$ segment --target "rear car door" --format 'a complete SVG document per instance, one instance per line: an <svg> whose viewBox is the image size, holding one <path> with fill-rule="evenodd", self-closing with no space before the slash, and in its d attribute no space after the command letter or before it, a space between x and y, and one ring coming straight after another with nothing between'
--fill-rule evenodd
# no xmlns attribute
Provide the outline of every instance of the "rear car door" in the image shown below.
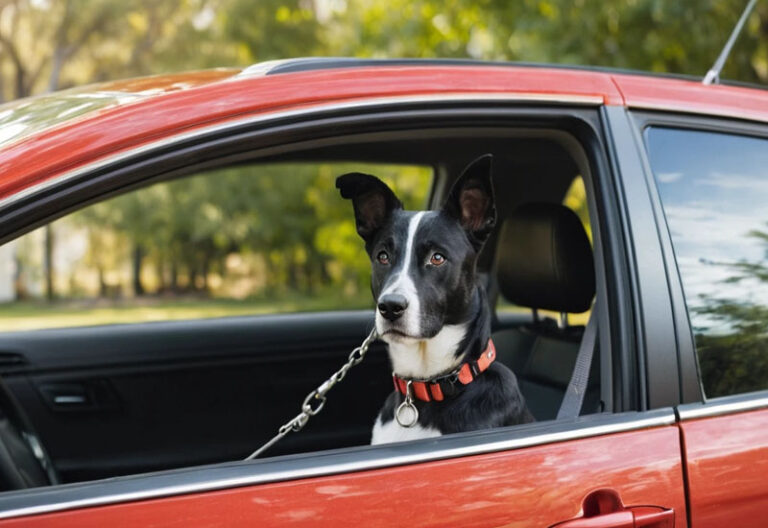
<svg viewBox="0 0 768 528"><path fill-rule="evenodd" d="M655 182L654 198L659 200L668 228L662 235L670 237L672 250L668 255L669 268L678 270L670 280L685 302L678 302L676 319L684 330L679 336L691 358L695 349L706 399L704 403L690 403L679 408L692 527L716 527L734 523L740 526L764 526L768 499L768 294L768 129L762 124L701 117L686 117L649 113L635 115Z"/></svg>

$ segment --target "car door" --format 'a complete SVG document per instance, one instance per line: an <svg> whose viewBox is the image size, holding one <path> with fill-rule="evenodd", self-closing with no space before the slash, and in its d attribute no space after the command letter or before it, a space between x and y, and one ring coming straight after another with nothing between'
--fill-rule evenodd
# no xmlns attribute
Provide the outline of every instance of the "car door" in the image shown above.
<svg viewBox="0 0 768 528"><path fill-rule="evenodd" d="M468 526L550 526L577 520L572 526L632 526L638 518L648 526L686 526L686 508L679 436L673 405L679 403L679 389L665 390L666 376L678 377L674 327L661 314L669 308L667 284L657 278L663 267L657 235L641 222L652 206L639 193L630 201L621 200L635 174L623 173L617 150L609 151L602 139L604 122L596 108L547 108L548 123L578 122L566 132L585 162L585 180L593 219L598 280L598 302L605 306L599 324L601 369L609 411L571 420L555 420L495 430L466 433L413 442L312 452L247 462L236 462L0 495L0 526L89 526L120 525L253 526L304 526L322 524L384 526L439 526L449 524ZM450 118L460 120L521 115L530 123L542 110L535 108L473 108L463 115L460 103L451 108ZM413 122L408 110L386 115L388 124ZM419 120L443 118L443 110L419 108ZM323 130L342 130L342 121L323 120ZM629 241L643 238L649 245L641 252L629 245ZM631 298L632 292L641 292L645 312ZM376 116L365 119L367 129L376 124Z"/></svg>
<svg viewBox="0 0 768 528"><path fill-rule="evenodd" d="M765 331L768 320L767 256L768 196L768 126L706 117L685 117L639 112L635 119L655 182L656 195L665 216L671 243L668 259L670 268L678 270L673 283L680 293L677 318L684 330L681 339L692 361L698 360L705 401L681 406L679 410L688 482L691 523L693 527L713 527L733 523L743 526L763 526L768 500L768 482L765 477L768 466L768 342Z"/></svg>
<svg viewBox="0 0 768 528"><path fill-rule="evenodd" d="M188 471L173 478L158 476L78 487L78 493L58 494L60 508L74 510L50 513L10 497L5 502L5 515L28 515L0 522L1 526L81 527L145 525L171 526L183 519L185 526L315 526L319 525L414 526L549 526L588 514L622 515L616 496L627 506L664 506L634 510L638 516L653 514L661 517L657 523L645 526L686 526L678 433L672 412L664 410L642 414L591 420L587 423L565 425L558 431L548 423L521 428L517 431L498 431L372 448L362 448L301 458L269 460L227 468ZM605 526L606 518L598 515L577 526ZM631 515L620 519L610 526L633 526ZM186 494L162 499L158 495L181 492ZM51 498L45 490L37 498ZM117 500L133 502L109 505Z"/></svg>

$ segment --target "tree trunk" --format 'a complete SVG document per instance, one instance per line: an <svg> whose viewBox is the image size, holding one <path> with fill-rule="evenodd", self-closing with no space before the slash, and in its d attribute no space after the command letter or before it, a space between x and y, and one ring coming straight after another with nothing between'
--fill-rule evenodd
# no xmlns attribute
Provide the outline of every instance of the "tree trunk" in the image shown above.
<svg viewBox="0 0 768 528"><path fill-rule="evenodd" d="M203 261L201 275L202 273L202 290L206 293L208 293L208 276L210 272L210 259L206 256Z"/></svg>
<svg viewBox="0 0 768 528"><path fill-rule="evenodd" d="M55 297L54 284L54 269L53 256L54 236L52 226L49 224L45 226L44 233L44 266L45 274L46 296L48 301L52 301Z"/></svg>
<svg viewBox="0 0 768 528"><path fill-rule="evenodd" d="M188 270L188 283L187 287L188 291L192 292L196 292L198 289L196 284L198 275L198 271L196 265Z"/></svg>
<svg viewBox="0 0 768 528"><path fill-rule="evenodd" d="M142 245L137 242L134 247L132 264L133 272L133 276L132 278L134 294L137 296L142 296L146 293L141 280L142 262L144 253Z"/></svg>
<svg viewBox="0 0 768 528"><path fill-rule="evenodd" d="M176 261L171 261L170 276L170 288L171 292L175 294L178 293L178 267Z"/></svg>
<svg viewBox="0 0 768 528"><path fill-rule="evenodd" d="M105 275L103 266L99 265L97 269L98 271L99 293L99 298L105 298L108 294L106 281L105 280Z"/></svg>
<svg viewBox="0 0 768 528"><path fill-rule="evenodd" d="M49 92L54 92L58 89L61 71L65 60L65 53L61 48L57 47L54 51L52 59L52 65L47 88Z"/></svg>
<svg viewBox="0 0 768 528"><path fill-rule="evenodd" d="M305 281L304 287L305 293L313 294L315 290L315 270L313 264L312 265L313 259L309 257L305 263L304 263L303 267L304 283Z"/></svg>
<svg viewBox="0 0 768 528"><path fill-rule="evenodd" d="M286 257L287 261L288 277L288 285L291 291L296 292L299 288L299 266L296 262L292 255Z"/></svg>
<svg viewBox="0 0 768 528"><path fill-rule="evenodd" d="M157 293L164 293L167 287L166 280L164 259L159 258L156 266L156 271L158 279L158 288Z"/></svg>
<svg viewBox="0 0 768 528"><path fill-rule="evenodd" d="M26 298L26 292L25 287L23 281L24 281L23 262L18 253L19 250L17 245L16 250L16 254L14 255L15 265L14 282L14 286L15 300L22 300Z"/></svg>

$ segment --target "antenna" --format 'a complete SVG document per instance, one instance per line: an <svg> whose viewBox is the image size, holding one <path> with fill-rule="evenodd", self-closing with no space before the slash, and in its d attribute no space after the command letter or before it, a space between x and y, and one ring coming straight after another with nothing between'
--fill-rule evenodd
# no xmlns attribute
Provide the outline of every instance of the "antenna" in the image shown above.
<svg viewBox="0 0 768 528"><path fill-rule="evenodd" d="M702 82L703 85L719 84L720 79L719 76L722 70L730 52L748 17L756 4L757 0L750 0L733 30L729 38L717 59L710 70L706 74Z"/></svg>

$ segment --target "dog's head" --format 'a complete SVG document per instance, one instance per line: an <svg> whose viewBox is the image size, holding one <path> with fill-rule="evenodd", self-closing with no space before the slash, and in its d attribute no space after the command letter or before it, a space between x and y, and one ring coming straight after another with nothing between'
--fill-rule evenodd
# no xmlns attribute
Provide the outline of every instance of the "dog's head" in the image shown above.
<svg viewBox="0 0 768 528"><path fill-rule="evenodd" d="M439 211L404 211L400 201L386 184L374 176L358 173L350 173L338 177L336 183L343 197L352 200L358 234L363 238L372 265L372 292L377 305L376 320L377 331L385 341L406 342L433 338L445 325L465 323L470 312L475 285L475 268L477 255L495 224L496 216L491 178L492 156L488 153L468 165L453 187L446 202Z"/></svg>

